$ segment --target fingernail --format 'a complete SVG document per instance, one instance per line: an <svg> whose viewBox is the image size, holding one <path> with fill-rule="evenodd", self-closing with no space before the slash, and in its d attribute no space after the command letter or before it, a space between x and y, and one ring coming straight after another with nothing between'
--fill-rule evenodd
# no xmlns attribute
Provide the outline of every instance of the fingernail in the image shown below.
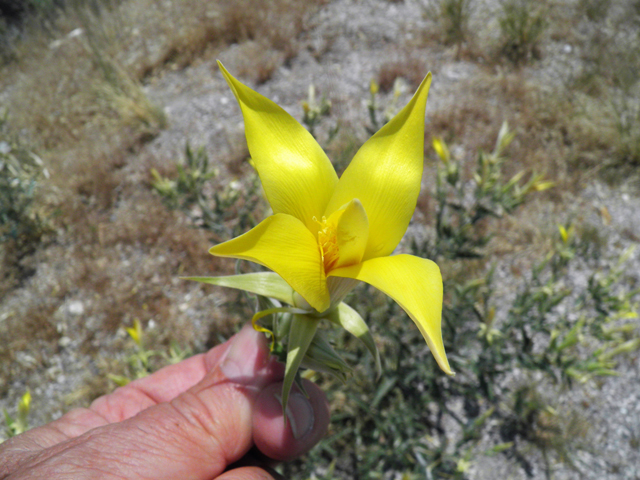
<svg viewBox="0 0 640 480"><path fill-rule="evenodd" d="M289 422L294 438L298 439L303 437L311 431L314 425L314 413L311 405L306 396L298 392L293 392L289 398L286 410L287 421ZM282 407L282 398L278 393L275 396Z"/></svg>
<svg viewBox="0 0 640 480"><path fill-rule="evenodd" d="M245 326L234 338L226 354L219 367L223 374L232 382L246 385L259 383L258 372L265 367L268 357L268 350L264 339L264 335L256 331L250 326Z"/></svg>

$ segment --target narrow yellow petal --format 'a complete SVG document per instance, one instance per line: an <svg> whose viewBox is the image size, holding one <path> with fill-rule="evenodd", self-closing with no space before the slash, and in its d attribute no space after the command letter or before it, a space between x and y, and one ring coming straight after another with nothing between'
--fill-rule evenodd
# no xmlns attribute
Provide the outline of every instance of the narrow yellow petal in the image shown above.
<svg viewBox="0 0 640 480"><path fill-rule="evenodd" d="M240 106L244 117L246 138L252 159L260 177L265 193L274 213L286 213L299 219L313 232L318 231L312 217L321 218L338 179L331 162L311 134L290 115L276 104L238 81L218 62L221 70Z"/></svg>
<svg viewBox="0 0 640 480"><path fill-rule="evenodd" d="M404 234L414 211L419 193L423 168L424 146L424 119L426 104L431 78L428 74L409 103L387 124L362 146L342 176L330 201L325 212L326 217L356 197L361 201L368 216L370 233L364 259L389 255L395 248Z"/></svg>
<svg viewBox="0 0 640 480"><path fill-rule="evenodd" d="M441 315L443 296L443 286L440 271L437 265L429 260L409 255L398 255L387 257L374 258L357 265L334 270L329 275L356 279L369 283L394 299L407 313L416 324L426 341L440 368L447 374L453 374L445 354L441 329Z"/></svg>
<svg viewBox="0 0 640 480"><path fill-rule="evenodd" d="M276 272L315 309L321 312L329 307L330 299L322 262L316 238L297 218L284 214L276 214L266 219L248 232L236 238L212 247L209 251L212 255L244 259L258 263Z"/></svg>
<svg viewBox="0 0 640 480"><path fill-rule="evenodd" d="M336 245L338 249L338 259L333 269L360 263L364 254L368 242L369 232L369 225L367 215L362 204L358 199L354 199L345 206L332 214L328 221L329 224L335 225L336 235Z"/></svg>

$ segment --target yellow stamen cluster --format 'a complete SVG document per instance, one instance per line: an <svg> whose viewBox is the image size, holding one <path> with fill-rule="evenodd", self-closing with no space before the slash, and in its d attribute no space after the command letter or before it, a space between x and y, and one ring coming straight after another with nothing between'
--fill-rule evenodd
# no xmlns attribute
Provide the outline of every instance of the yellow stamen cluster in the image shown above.
<svg viewBox="0 0 640 480"><path fill-rule="evenodd" d="M318 221L316 217L312 219L322 227L318 232L318 243L324 266L325 275L335 266L339 258L339 249L337 243L337 235L334 227L328 223L326 217L323 216L321 221Z"/></svg>

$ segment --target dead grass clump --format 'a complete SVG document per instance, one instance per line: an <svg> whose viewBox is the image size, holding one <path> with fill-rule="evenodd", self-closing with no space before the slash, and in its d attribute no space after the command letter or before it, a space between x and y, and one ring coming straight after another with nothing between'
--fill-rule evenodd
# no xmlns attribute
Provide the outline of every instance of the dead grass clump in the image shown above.
<svg viewBox="0 0 640 480"><path fill-rule="evenodd" d="M170 211L163 206L157 197L150 192L145 192L131 200L133 204L130 208L117 212L113 221L103 225L100 229L99 244L102 248L120 245L137 245L150 248L159 253L167 256L165 268L172 271L171 275L179 275L184 272L197 270L208 271L218 266L219 260L208 254L208 250L211 245L211 240L207 238L206 232L195 228L177 211Z"/></svg>
<svg viewBox="0 0 640 480"><path fill-rule="evenodd" d="M387 92L391 91L397 78L403 78L410 84L412 88L417 88L427 73L426 64L418 59L409 57L398 61L385 62L380 68L378 79L378 83L380 88L383 92Z"/></svg>
<svg viewBox="0 0 640 480"><path fill-rule="evenodd" d="M422 6L426 17L436 19L438 26L440 39L446 44L451 45L456 45L459 53L461 45L470 37L469 25L469 21L474 8L474 4L473 0L429 0Z"/></svg>
<svg viewBox="0 0 640 480"><path fill-rule="evenodd" d="M267 43L271 47L284 53L286 59L291 58L296 52L295 40L305 28L305 21L310 10L319 5L323 4L326 0L314 0L307 2L301 2L294 0L278 0L270 2L264 2L260 0L240 0L233 2L225 2L221 12L223 36L228 43L237 43L243 40L261 40Z"/></svg>
<svg viewBox="0 0 640 480"><path fill-rule="evenodd" d="M432 113L426 120L430 121L429 132L433 135L442 136L447 142L455 139L456 143L464 144L470 150L484 149L488 150L492 147L491 140L499 129L504 118L499 118L501 112L487 102L480 103L471 95L458 97L458 101L451 107Z"/></svg>
<svg viewBox="0 0 640 480"><path fill-rule="evenodd" d="M308 10L321 1L297 2L292 0L224 2L220 0L176 2L158 2L153 0L96 3L72 2L56 16L49 19L47 29L34 26L16 48L16 64L2 68L0 75L5 85L13 85L8 107L14 114L11 123L13 130L26 132L37 145L51 152L45 160L50 160L54 153L77 148L81 140L88 144L113 143L110 139L124 128L130 128L143 141L153 136L167 124L163 111L149 100L139 82L152 72L169 64L174 68L184 67L210 47L236 42L256 42L248 48L251 62L245 68L257 83L267 80L279 65L296 53L295 39L305 27L305 17Z"/></svg>
<svg viewBox="0 0 640 480"><path fill-rule="evenodd" d="M107 108L111 108L122 120L125 125L134 128L139 128L141 136L150 139L154 137L163 129L167 127L168 121L163 109L150 101L144 92L141 85L133 78L128 75L121 67L107 61L102 68L103 72L110 71L105 77L106 81L97 88L98 98L102 100Z"/></svg>
<svg viewBox="0 0 640 480"><path fill-rule="evenodd" d="M231 152L221 161L225 164L228 171L233 177L243 176L253 171L253 168L248 161L250 155L246 141L241 136L235 139L231 139L230 143L232 146ZM169 175L172 177L175 175Z"/></svg>
<svg viewBox="0 0 640 480"><path fill-rule="evenodd" d="M640 59L636 53L640 42L637 2L616 8L600 8L592 2L583 2L584 15L581 25L588 34L581 38L582 65L570 83L571 97L579 114L573 127L577 141L590 147L586 152L586 157L593 156L598 157L599 163L584 157L588 165L601 167L605 165L620 171L622 179L640 163L640 104L637 100L640 96Z"/></svg>
<svg viewBox="0 0 640 480"><path fill-rule="evenodd" d="M172 271L172 275L178 275L184 271L211 269L211 263L217 263L207 252L211 242L204 231L194 229L179 212L166 209L155 195L148 191L143 191L138 193L126 192L128 200L117 209L105 210L101 212L80 202L76 203L74 210L68 213L71 217L68 221L74 226L71 232L74 240L81 242L86 248L100 252L121 248L125 246L135 246L146 250L151 249L159 254L168 255L166 268ZM91 253L90 260L96 256ZM78 220L84 218L83 223Z"/></svg>
<svg viewBox="0 0 640 480"><path fill-rule="evenodd" d="M77 232L86 240L71 250L69 271L65 277L66 288L88 299L86 316L94 319L83 327L87 338L84 342L91 351L92 341L110 337L121 325L130 325L136 318L145 324L152 320L160 326L173 322L176 316L175 305L167 295L166 289L181 274L206 273L218 268L218 262L207 253L210 243L203 231L194 229L179 220L176 212L167 211L150 192L132 200L133 205L128 208L122 208L101 220L99 224L90 226L85 232Z"/></svg>
<svg viewBox="0 0 640 480"><path fill-rule="evenodd" d="M262 42L250 40L239 45L233 53L234 60L230 62L235 73L239 76L250 81L256 85L264 83L270 79L277 68L282 65L286 57L285 53L276 49L272 48L267 44ZM213 68L217 71L217 66Z"/></svg>
<svg viewBox="0 0 640 480"><path fill-rule="evenodd" d="M28 306L22 310L11 311L5 314L0 322L0 365L0 395L4 395L11 382L17 378L26 378L30 373L47 365L47 359L58 350L57 342L60 336L50 319L58 306L57 300L46 300L39 304Z"/></svg>

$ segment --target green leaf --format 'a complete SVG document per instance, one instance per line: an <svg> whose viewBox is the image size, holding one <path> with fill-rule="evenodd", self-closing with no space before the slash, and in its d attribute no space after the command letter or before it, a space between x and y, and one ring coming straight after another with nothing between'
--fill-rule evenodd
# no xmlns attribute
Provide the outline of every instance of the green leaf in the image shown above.
<svg viewBox="0 0 640 480"><path fill-rule="evenodd" d="M243 290L248 292L273 298L288 304L293 304L293 289L277 274L273 272L259 272L255 273L218 277L181 277L182 279Z"/></svg>
<svg viewBox="0 0 640 480"><path fill-rule="evenodd" d="M13 418L11 417L6 409L3 409L6 425L8 429L9 432L15 422Z"/></svg>
<svg viewBox="0 0 640 480"><path fill-rule="evenodd" d="M125 376L112 374L108 374L107 377L117 385L121 387L127 385L131 380Z"/></svg>
<svg viewBox="0 0 640 480"><path fill-rule="evenodd" d="M371 409L375 409L379 404L386 396L395 386L398 380L396 376L385 378L379 386L370 406Z"/></svg>
<svg viewBox="0 0 640 480"><path fill-rule="evenodd" d="M288 350L286 362L282 394L283 413L285 413L285 422L286 420L286 408L290 391L294 381L297 372L315 335L319 321L318 319L303 315L295 314L292 321L289 336Z"/></svg>
<svg viewBox="0 0 640 480"><path fill-rule="evenodd" d="M377 379L381 377L381 362L378 349L367 325L358 312L345 303L340 303L337 308L333 310L327 318L334 323L340 326L363 342L375 360L375 364Z"/></svg>
<svg viewBox="0 0 640 480"><path fill-rule="evenodd" d="M303 360L302 366L317 371L333 375L343 382L346 382L346 374L351 373L352 369L336 352L327 340L322 332L318 331L311 343Z"/></svg>
<svg viewBox="0 0 640 480"><path fill-rule="evenodd" d="M331 375L340 381L345 385L347 381L347 374L335 369L328 367L323 363L310 357L306 356L302 363L302 367L318 372L325 373Z"/></svg>

